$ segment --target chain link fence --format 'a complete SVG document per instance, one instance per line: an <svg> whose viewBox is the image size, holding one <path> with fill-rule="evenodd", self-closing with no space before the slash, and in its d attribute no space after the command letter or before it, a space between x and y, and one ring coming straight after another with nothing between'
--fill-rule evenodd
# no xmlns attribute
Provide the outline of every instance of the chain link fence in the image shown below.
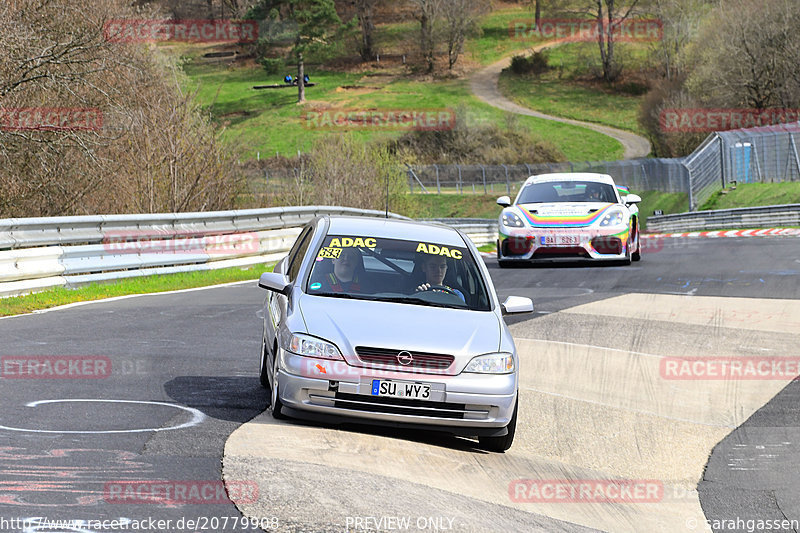
<svg viewBox="0 0 800 533"><path fill-rule="evenodd" d="M445 194L469 194L514 195L528 176L556 172L597 172L611 175L619 185L626 185L634 191L656 191L687 194L691 211L697 210L714 192L736 183L769 183L800 180L800 157L796 135L800 134L800 122L796 123L713 133L690 155L680 158L648 158L612 161L508 165L439 165L409 166L401 171L407 174L409 191ZM279 187L292 186L298 170L272 171L265 175L268 186Z"/></svg>

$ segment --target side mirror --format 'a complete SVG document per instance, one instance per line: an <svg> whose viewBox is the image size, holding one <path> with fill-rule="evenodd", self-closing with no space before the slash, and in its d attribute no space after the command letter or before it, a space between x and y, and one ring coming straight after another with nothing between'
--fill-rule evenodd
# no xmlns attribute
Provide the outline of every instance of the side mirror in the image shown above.
<svg viewBox="0 0 800 533"><path fill-rule="evenodd" d="M501 306L503 315L530 313L534 311L534 306L533 302L530 298L515 296L509 296Z"/></svg>
<svg viewBox="0 0 800 533"><path fill-rule="evenodd" d="M497 199L497 204L503 207L509 207L511 204L511 200L509 196L502 196Z"/></svg>
<svg viewBox="0 0 800 533"><path fill-rule="evenodd" d="M261 275L258 283L258 287L268 290L286 295L288 294L292 285L282 273L268 272Z"/></svg>
<svg viewBox="0 0 800 533"><path fill-rule="evenodd" d="M642 202L642 201L641 197L635 194L630 194L628 195L622 199L624 203L629 205L632 204L636 204Z"/></svg>

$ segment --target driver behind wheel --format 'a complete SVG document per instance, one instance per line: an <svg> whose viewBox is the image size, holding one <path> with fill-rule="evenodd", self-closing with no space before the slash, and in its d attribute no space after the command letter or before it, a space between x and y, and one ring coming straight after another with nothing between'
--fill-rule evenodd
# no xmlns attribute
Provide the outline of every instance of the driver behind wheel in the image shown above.
<svg viewBox="0 0 800 533"><path fill-rule="evenodd" d="M419 285L416 289L417 292L431 290L441 292L450 292L458 296L462 301L466 302L464 294L460 290L444 285L444 279L447 273L448 266L446 258L442 256L428 255L422 260L422 271L425 276L425 282Z"/></svg>

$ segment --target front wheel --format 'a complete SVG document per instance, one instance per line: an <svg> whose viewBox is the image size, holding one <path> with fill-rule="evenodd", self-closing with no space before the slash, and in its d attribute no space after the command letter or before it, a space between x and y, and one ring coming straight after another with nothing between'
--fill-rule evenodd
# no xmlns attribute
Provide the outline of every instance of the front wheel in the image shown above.
<svg viewBox="0 0 800 533"><path fill-rule="evenodd" d="M505 436L495 437L479 437L479 441L480 447L488 451L496 452L500 453L504 452L510 448L514 439L517 420L518 402L518 397L517 399L512 417L506 427L508 432Z"/></svg>
<svg viewBox="0 0 800 533"><path fill-rule="evenodd" d="M267 354L266 345L262 340L262 352L260 370L260 382L263 388L268 389L266 390L271 391L271 385L269 380L268 369L268 359Z"/></svg>
<svg viewBox="0 0 800 533"><path fill-rule="evenodd" d="M278 359L276 356L273 374L273 380L271 394L270 410L273 418L279 420L286 420L288 417L282 413L283 404L280 399L279 390L278 367Z"/></svg>

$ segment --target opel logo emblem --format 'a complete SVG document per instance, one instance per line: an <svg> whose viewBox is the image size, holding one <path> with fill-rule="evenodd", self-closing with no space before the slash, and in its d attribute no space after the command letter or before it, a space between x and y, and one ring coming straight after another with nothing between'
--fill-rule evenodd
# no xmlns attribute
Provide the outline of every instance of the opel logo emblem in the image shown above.
<svg viewBox="0 0 800 533"><path fill-rule="evenodd" d="M413 360L413 356L407 351L402 351L397 355L397 359L398 363L404 366L407 366L411 364Z"/></svg>

